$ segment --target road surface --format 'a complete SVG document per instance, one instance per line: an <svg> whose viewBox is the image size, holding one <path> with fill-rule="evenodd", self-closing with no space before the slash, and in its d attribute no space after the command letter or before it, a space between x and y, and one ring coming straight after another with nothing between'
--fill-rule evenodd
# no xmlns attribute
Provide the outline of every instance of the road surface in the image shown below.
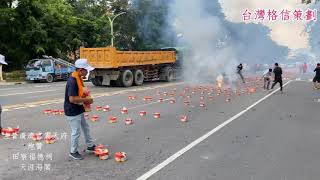
<svg viewBox="0 0 320 180"><path fill-rule="evenodd" d="M100 115L100 121L94 122L88 121L96 144L105 144L110 151L110 158L104 161L93 155L81 152L84 156L84 160L80 161L71 160L68 155L70 139L70 129L63 115L49 115L42 112L46 109L62 109L65 83L61 82L50 84L31 84L0 87L0 102L4 107L2 127L19 125L21 133L16 139L1 137L0 156L0 167L1 179L145 179L196 179L239 180L258 179L277 180L281 179L300 180L315 180L320 178L320 156L320 123L319 119L320 91L312 89L312 82L294 79L286 82L283 95L276 89L270 92L258 88L256 93L241 92L242 95L232 94L230 103L226 101L224 92L218 96L216 89L211 90L212 85L192 86L186 96L191 95L191 105L184 105L185 98L179 95L190 85L184 82L164 83L149 83L141 87L123 88L98 88L87 83L94 96L94 103L93 110L90 115ZM58 140L53 144L46 144L42 141L35 142L22 134L28 135L33 132L49 132L58 136ZM118 151L125 151L129 157L125 163L114 162L113 154ZM98 105L103 106L108 105L112 108L110 112L96 111L94 107ZM114 116L118 117L118 122L113 124L108 123L108 116ZM128 117L134 119L134 124L126 125L123 120ZM123 115L120 111L121 107L126 107L130 110L128 115ZM186 115L190 121L184 123L180 121L180 115ZM80 150L86 149L81 135ZM204 96L205 107L200 107L201 96ZM147 116L139 117L139 111L147 111ZM157 112L161 114L161 118L156 119L152 116ZM151 96L153 101L143 101L145 96ZM164 102L158 102L159 94L163 97ZM136 100L129 100L127 96L136 96ZM170 105L170 98L175 98L176 102ZM214 100L208 98L214 95ZM192 87L196 88L192 94ZM164 96L165 91L168 95Z"/></svg>

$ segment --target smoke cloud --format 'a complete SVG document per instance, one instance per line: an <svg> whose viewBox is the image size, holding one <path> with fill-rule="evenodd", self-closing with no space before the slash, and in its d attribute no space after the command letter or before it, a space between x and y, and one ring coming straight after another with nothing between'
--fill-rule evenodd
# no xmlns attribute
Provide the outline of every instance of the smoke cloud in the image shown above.
<svg viewBox="0 0 320 180"><path fill-rule="evenodd" d="M168 10L166 16L166 22L159 35L163 36L164 42L170 38L174 38L170 41L176 43L170 45L186 49L183 52L184 76L185 80L193 82L205 81L214 82L219 74L225 74L231 80L237 80L236 68L239 63L249 64L243 70L248 71L251 65L258 64L272 64L276 61L281 61L287 58L289 50L287 47L279 45L270 38L271 29L264 25L251 23L247 24L242 22L238 23L231 22L227 20L218 0L178 0L166 1L156 0L154 4L154 10L165 5ZM146 32L150 32L148 25L149 19L145 18L142 24L141 29L145 36L150 38ZM239 8L239 17L243 12ZM150 17L146 13L145 17ZM169 43L161 43L168 45Z"/></svg>
<svg viewBox="0 0 320 180"><path fill-rule="evenodd" d="M312 9L317 9L318 12L317 17L318 20L314 22L310 22L306 27L305 32L309 34L309 39L310 49L311 53L308 53L314 58L310 58L312 62L313 63L315 64L320 62L319 58L320 54L320 35L319 37L320 29L320 21L319 23L320 17L320 2L318 2L309 7Z"/></svg>
<svg viewBox="0 0 320 180"><path fill-rule="evenodd" d="M277 44L269 37L270 29L260 24L233 23L226 20L218 1L206 0L176 0L170 5L171 19L168 20L174 22L174 30L176 34L182 34L178 42L178 46L185 46L192 52L184 58L185 70L185 78L193 82L199 82L199 80L208 79L215 80L216 75L223 73L227 75L229 79L233 80L237 79L236 73L236 66L240 63L245 63L251 65L256 63L261 64L265 63L270 64L283 59L288 55L288 48ZM244 68L248 70L249 66Z"/></svg>

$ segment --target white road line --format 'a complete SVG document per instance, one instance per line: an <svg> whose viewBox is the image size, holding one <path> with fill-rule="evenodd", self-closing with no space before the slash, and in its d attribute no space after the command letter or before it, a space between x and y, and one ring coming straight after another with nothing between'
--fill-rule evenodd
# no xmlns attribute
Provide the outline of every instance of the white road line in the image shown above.
<svg viewBox="0 0 320 180"><path fill-rule="evenodd" d="M50 87L50 85L35 85L37 86L32 86L37 88L46 87Z"/></svg>
<svg viewBox="0 0 320 180"><path fill-rule="evenodd" d="M54 96L59 94L63 94L66 92L60 92L59 93L51 94L47 94L43 95L31 96L25 98L28 99L40 98Z"/></svg>
<svg viewBox="0 0 320 180"><path fill-rule="evenodd" d="M0 91L10 90L19 89L24 89L22 88L4 88L2 89L1 87Z"/></svg>
<svg viewBox="0 0 320 180"><path fill-rule="evenodd" d="M93 98L99 98L107 96L119 95L124 94L135 91L142 91L155 89L159 88L163 88L172 86L184 84L184 82L177 82L179 83L174 83L162 85L157 85L152 87L133 89L123 90L112 92L103 93L93 94ZM46 105L61 103L65 100L63 99L54 99L47 103L37 104L37 102L24 104L23 105L19 105L17 106L19 107L24 107L20 109L25 109L25 108L26 105L26 108L41 106ZM12 105L9 107L4 107L4 109L8 109L5 111L12 111L9 109L13 109L16 107L17 105ZM52 91L57 91L55 90L49 90ZM11 106L15 106L15 107L13 107ZM2 96L1 94L0 97ZM6 96L8 96L7 94ZM31 107L30 105L31 103Z"/></svg>
<svg viewBox="0 0 320 180"><path fill-rule="evenodd" d="M47 90L43 91L38 91L28 92L18 93L8 94L0 95L0 97L9 96L20 95L29 94L38 93L47 92L58 91L56 90Z"/></svg>
<svg viewBox="0 0 320 180"><path fill-rule="evenodd" d="M30 104L30 105L25 106L27 107L36 107L36 105Z"/></svg>
<svg viewBox="0 0 320 180"><path fill-rule="evenodd" d="M272 95L276 92L279 91L279 88L264 97L245 109L239 113L235 115L218 126L213 129L194 141L189 144L185 147L180 150L168 158L164 161L153 168L138 178L136 179L139 180L146 180L169 164L188 151L192 148L200 143L222 128L230 123L248 111L252 108L260 103ZM282 86L285 86L291 82L293 82L291 80L286 83Z"/></svg>
<svg viewBox="0 0 320 180"><path fill-rule="evenodd" d="M311 82L307 80L305 80L299 79L301 80L296 80L294 81L301 82Z"/></svg>
<svg viewBox="0 0 320 180"><path fill-rule="evenodd" d="M39 88L43 86L24 86L26 87L12 88L5 88L1 89L0 87L0 91L7 91L5 90L9 91L10 89L10 91L15 90L21 90L26 91L26 89L28 89L32 90L32 88Z"/></svg>
<svg viewBox="0 0 320 180"><path fill-rule="evenodd" d="M27 85L22 87L10 88L0 88L0 91L13 90L22 90L36 88L45 88L56 87L63 86L67 85L63 83L63 84L47 85ZM86 81L85 84L88 84Z"/></svg>
<svg viewBox="0 0 320 180"><path fill-rule="evenodd" d="M62 86L66 86L66 82L67 84L66 80L64 83L55 84L47 85L42 85L44 86L57 87ZM86 82L85 83L86 85Z"/></svg>
<svg viewBox="0 0 320 180"><path fill-rule="evenodd" d="M12 109L15 109L13 110L25 109L27 107L17 107Z"/></svg>

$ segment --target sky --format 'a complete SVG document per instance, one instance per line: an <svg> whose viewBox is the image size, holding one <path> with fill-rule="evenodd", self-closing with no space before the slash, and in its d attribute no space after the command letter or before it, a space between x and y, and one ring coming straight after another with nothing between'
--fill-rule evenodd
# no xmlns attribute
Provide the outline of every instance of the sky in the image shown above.
<svg viewBox="0 0 320 180"><path fill-rule="evenodd" d="M219 0L220 3L227 20L233 22L244 22L242 14L247 9L252 12L256 9L268 9L280 11L284 9L288 10L293 11L297 9L306 9L309 7L305 4L301 4L301 0L285 0L287 1L279 0ZM262 24L270 28L271 29L270 36L277 44L287 46L289 49L294 50L301 48L308 48L308 33L302 33L304 30L304 26L305 22L300 22L296 21L288 22L282 21L281 19L276 21L270 21L268 20L262 21ZM252 23L259 23L261 22L253 20Z"/></svg>

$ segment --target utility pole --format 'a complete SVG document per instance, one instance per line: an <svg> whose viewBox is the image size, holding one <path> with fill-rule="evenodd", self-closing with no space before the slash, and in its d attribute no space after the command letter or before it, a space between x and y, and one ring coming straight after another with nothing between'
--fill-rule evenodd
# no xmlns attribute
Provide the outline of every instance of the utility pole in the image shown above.
<svg viewBox="0 0 320 180"><path fill-rule="evenodd" d="M125 14L125 12L120 13L113 16L115 17L111 18L109 15L108 17L110 25L111 33L111 47L114 47L114 36L113 23L116 18L123 14Z"/></svg>

